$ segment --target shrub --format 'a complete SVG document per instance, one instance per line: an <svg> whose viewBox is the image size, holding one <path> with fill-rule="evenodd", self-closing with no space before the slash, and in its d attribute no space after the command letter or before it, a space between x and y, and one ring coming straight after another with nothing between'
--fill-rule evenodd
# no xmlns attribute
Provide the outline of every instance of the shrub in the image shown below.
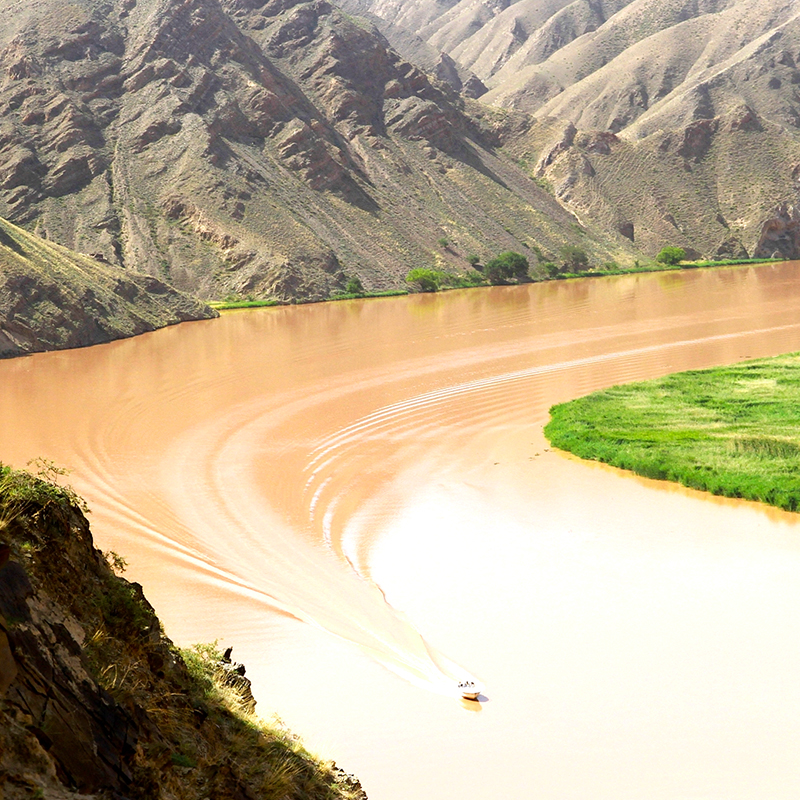
<svg viewBox="0 0 800 800"><path fill-rule="evenodd" d="M485 266L484 273L488 280L493 284L497 284L506 283L515 278L518 280L528 277L529 261L522 255L512 251L507 251L502 253L495 258L490 260Z"/></svg>
<svg viewBox="0 0 800 800"><path fill-rule="evenodd" d="M559 269L558 265L553 262L545 262L540 265L542 269L544 269L549 277L553 278L557 277L559 273Z"/></svg>
<svg viewBox="0 0 800 800"><path fill-rule="evenodd" d="M564 245L559 252L564 264L566 270L572 272L576 272L586 268L588 265L588 254L581 248L574 245Z"/></svg>
<svg viewBox="0 0 800 800"><path fill-rule="evenodd" d="M359 295L364 293L364 288L359 276L352 276L347 281L345 287L345 293L350 294Z"/></svg>
<svg viewBox="0 0 800 800"><path fill-rule="evenodd" d="M408 284L415 285L418 290L424 292L435 292L440 288L441 282L441 275L437 271L424 268L417 268L410 271L407 275L405 280Z"/></svg>
<svg viewBox="0 0 800 800"><path fill-rule="evenodd" d="M678 264L686 258L686 253L683 248L672 246L667 246L662 249L656 257L656 262L673 266Z"/></svg>
<svg viewBox="0 0 800 800"><path fill-rule="evenodd" d="M474 267L478 264L480 260L478 255L474 254L469 254L466 259L469 264Z"/></svg>

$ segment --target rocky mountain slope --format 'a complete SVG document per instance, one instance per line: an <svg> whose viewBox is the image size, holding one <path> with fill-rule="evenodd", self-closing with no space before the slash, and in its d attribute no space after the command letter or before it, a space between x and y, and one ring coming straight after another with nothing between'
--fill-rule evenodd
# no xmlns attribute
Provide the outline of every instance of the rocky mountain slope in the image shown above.
<svg viewBox="0 0 800 800"><path fill-rule="evenodd" d="M0 214L44 237L126 269L141 271L203 298L259 296L283 300L328 298L357 275L368 291L397 288L416 266L468 273L470 256L485 260L504 250L521 251L533 262L554 259L564 244L581 246L596 264L647 259L668 243L702 256L800 255L800 9L790 0L485 0L337 0L342 10L325 0L0 0ZM423 63L430 75L399 55L383 35L407 56Z"/></svg>
<svg viewBox="0 0 800 800"><path fill-rule="evenodd" d="M523 0L515 2L445 2L439 5L409 0L341 0L345 7L390 19L432 47L445 51L461 69L470 69L490 88L480 102L535 115L536 123L506 122L501 138L506 149L531 163L535 175L550 184L562 205L583 220L630 235L642 252L651 255L666 243L680 244L701 255L779 255L798 258L800 143L800 7L790 0Z"/></svg>
<svg viewBox="0 0 800 800"><path fill-rule="evenodd" d="M124 270L97 258L72 252L56 244L44 240L0 219L0 357L10 357L38 351L90 345L133 335L182 321L214 317L216 313L200 302L178 292L152 276Z"/></svg>
<svg viewBox="0 0 800 800"><path fill-rule="evenodd" d="M630 261L636 253L627 238L603 231L587 220L583 228L524 168L498 148L499 140L465 111L461 96L398 56L370 24L351 18L323 0L46 0L33 4L18 0L0 0L0 214L72 249L101 254L108 262L148 273L204 297L243 295L323 299L355 275L371 290L397 287L411 268L437 266L455 271L468 269L467 255L488 259L502 250L534 248L552 256L564 242L581 243L598 260Z"/></svg>
<svg viewBox="0 0 800 800"><path fill-rule="evenodd" d="M333 766L310 757L286 731L266 729L254 716L248 680L210 646L181 654L162 633L160 624L138 586L115 575L103 555L95 548L80 502L70 490L0 465L0 795L4 800L116 798L120 800L196 800L203 798L315 800L366 800L358 782ZM44 473L53 478L52 466L44 464Z"/></svg>

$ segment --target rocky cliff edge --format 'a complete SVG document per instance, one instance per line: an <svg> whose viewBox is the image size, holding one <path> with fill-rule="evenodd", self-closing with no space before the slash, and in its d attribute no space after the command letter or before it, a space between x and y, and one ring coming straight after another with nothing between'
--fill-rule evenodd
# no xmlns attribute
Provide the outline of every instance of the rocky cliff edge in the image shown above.
<svg viewBox="0 0 800 800"><path fill-rule="evenodd" d="M33 352L91 345L134 335L179 322L216 317L217 313L203 303L180 292L154 277L122 269L109 263L100 255L94 256L75 253L0 219L0 357L11 357Z"/></svg>
<svg viewBox="0 0 800 800"><path fill-rule="evenodd" d="M316 800L361 800L366 797L357 781L332 765L311 757L287 731L266 729L253 715L249 683L211 645L181 653L165 635L140 586L117 576L102 553L95 548L82 503L71 490L54 484L57 470L43 462L38 476L0 466L0 796L1 800L99 798L163 800L289 798ZM110 555L117 568L123 565L118 556Z"/></svg>

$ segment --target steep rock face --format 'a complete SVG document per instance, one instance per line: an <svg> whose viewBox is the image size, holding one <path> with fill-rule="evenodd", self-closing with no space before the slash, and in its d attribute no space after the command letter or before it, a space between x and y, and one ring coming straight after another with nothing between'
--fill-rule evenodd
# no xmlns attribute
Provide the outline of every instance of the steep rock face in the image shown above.
<svg viewBox="0 0 800 800"><path fill-rule="evenodd" d="M145 272L202 296L246 295L322 299L342 287L348 274L358 274L368 289L397 287L410 268L436 262L436 241L443 236L455 244L443 258L450 269L465 269L467 254L489 257L501 249L520 249L529 238L552 252L569 236L570 216L513 162L494 150L492 141L464 111L458 95L400 58L372 26L356 24L324 0L87 0L65 12L58 0L43 0L12 25L0 26L0 212L51 239L83 252L99 253L110 263ZM625 243L595 232L589 249L629 259ZM478 95L482 87L472 80L470 92Z"/></svg>
<svg viewBox="0 0 800 800"><path fill-rule="evenodd" d="M0 502L3 542L0 546L0 795L6 800L21 800L33 797L136 800L199 800L206 797L255 798L280 796L321 800L366 800L357 780L286 745L281 738L237 716L237 707L219 707L207 679L191 672L172 642L163 635L159 621L138 586L115 575L103 555L95 549L88 523L70 491L0 468ZM251 712L254 703L243 668L223 659L209 665L220 683L234 688L242 713ZM278 783L270 776L279 763L294 776Z"/></svg>
<svg viewBox="0 0 800 800"><path fill-rule="evenodd" d="M797 258L800 251L800 207L796 204L784 203L774 210L773 214L765 221L757 244L754 251L756 256L761 257Z"/></svg>
<svg viewBox="0 0 800 800"><path fill-rule="evenodd" d="M216 312L149 275L126 271L107 263L101 254L95 257L78 254L42 240L0 219L0 357L15 356L38 351L85 346L134 335L179 322L214 317Z"/></svg>

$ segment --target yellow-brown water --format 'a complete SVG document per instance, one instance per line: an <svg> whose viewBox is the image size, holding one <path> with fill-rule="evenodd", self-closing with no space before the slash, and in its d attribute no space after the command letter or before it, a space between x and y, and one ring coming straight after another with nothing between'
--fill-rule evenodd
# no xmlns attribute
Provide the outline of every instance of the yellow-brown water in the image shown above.
<svg viewBox="0 0 800 800"><path fill-rule="evenodd" d="M313 747L360 776L371 800L442 800L519 797L547 800L723 800L800 797L800 518L751 504L725 501L623 474L549 451L541 430L550 405L610 384L800 349L800 263L775 266L614 278L242 312L92 349L48 354L0 363L1 460L19 466L40 455L72 468L71 482L89 500L97 544L125 556L173 638L182 644L218 639L246 663L262 713L274 710ZM453 684L468 675L486 685L481 704L457 700Z"/></svg>

